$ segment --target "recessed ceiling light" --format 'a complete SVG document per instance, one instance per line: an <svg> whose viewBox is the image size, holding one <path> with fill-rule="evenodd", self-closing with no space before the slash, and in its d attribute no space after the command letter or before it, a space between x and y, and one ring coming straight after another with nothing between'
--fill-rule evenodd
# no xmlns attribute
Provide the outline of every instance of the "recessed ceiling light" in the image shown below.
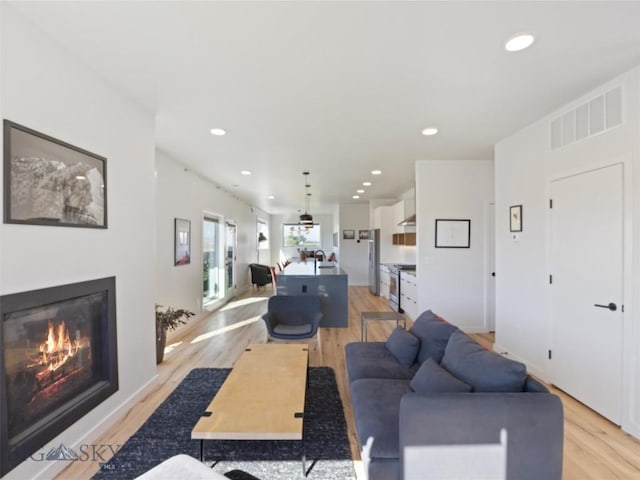
<svg viewBox="0 0 640 480"><path fill-rule="evenodd" d="M507 51L511 52L515 52L523 50L531 46L534 42L534 37L530 34L519 34L509 39L506 43L504 47Z"/></svg>
<svg viewBox="0 0 640 480"><path fill-rule="evenodd" d="M244 170L240 172L241 174L246 176L251 175L251 171L245 170Z"/></svg>
<svg viewBox="0 0 640 480"><path fill-rule="evenodd" d="M271 195L270 195L266 197L268 198L267 199L271 200L275 199L275 196Z"/></svg>
<svg viewBox="0 0 640 480"><path fill-rule="evenodd" d="M373 184L370 182L366 181L361 184L364 186L370 186Z"/></svg>
<svg viewBox="0 0 640 480"><path fill-rule="evenodd" d="M85 180L86 178L85 176L81 175L77 175L75 178L78 180Z"/></svg>
<svg viewBox="0 0 640 480"><path fill-rule="evenodd" d="M212 128L210 131L211 134L217 136L222 136L226 135L226 130L225 130L221 128Z"/></svg>
<svg viewBox="0 0 640 480"><path fill-rule="evenodd" d="M359 199L360 198L359 195L353 195L352 198L355 199Z"/></svg>
<svg viewBox="0 0 640 480"><path fill-rule="evenodd" d="M429 136L430 136L434 135L438 133L438 128L436 127L428 127L422 130L422 135Z"/></svg>
<svg viewBox="0 0 640 480"><path fill-rule="evenodd" d="M358 188L357 193L362 194L360 193L365 193L365 190L363 189L359 189Z"/></svg>
<svg viewBox="0 0 640 480"><path fill-rule="evenodd" d="M375 169L377 170L372 170L371 173L373 175L381 175L383 171Z"/></svg>

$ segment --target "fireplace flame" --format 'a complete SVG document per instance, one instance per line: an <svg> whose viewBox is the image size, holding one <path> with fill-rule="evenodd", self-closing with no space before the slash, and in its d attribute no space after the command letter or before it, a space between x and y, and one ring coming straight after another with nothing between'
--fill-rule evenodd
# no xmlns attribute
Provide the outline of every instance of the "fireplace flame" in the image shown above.
<svg viewBox="0 0 640 480"><path fill-rule="evenodd" d="M63 365L78 352L80 346L78 340L71 340L68 330L63 320L56 328L51 320L48 321L48 330L47 339L40 345L39 349L41 356L40 364L47 367L40 373L42 374L55 371Z"/></svg>

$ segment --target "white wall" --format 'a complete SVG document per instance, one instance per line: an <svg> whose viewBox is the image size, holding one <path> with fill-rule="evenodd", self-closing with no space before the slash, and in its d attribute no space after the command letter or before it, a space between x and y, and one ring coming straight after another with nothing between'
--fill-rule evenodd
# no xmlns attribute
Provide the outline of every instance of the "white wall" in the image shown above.
<svg viewBox="0 0 640 480"><path fill-rule="evenodd" d="M108 230L0 224L0 293L6 294L116 275L119 382L119 391L61 434L45 447L57 446L62 443L71 448L95 438L108 418L155 378L154 277L154 117L142 110L77 62L22 19L5 1L1 5L0 98L1 116L95 153L107 157ZM33 478L48 467L47 477L65 466L62 462L37 462L28 459L3 478L10 479Z"/></svg>
<svg viewBox="0 0 640 480"><path fill-rule="evenodd" d="M547 191L549 182L552 177L615 159L625 159L631 170L629 184L633 193L625 212L627 225L634 225L626 234L626 251L625 299L623 361L623 428L636 436L640 436L640 319L634 307L640 299L640 290L631 286L640 284L640 259L636 252L640 252L640 143L640 68L636 68L498 143L495 148L496 216L496 348L524 361L530 370L544 378L548 378L547 352L550 347L550 331L547 259ZM549 127L550 119L617 85L623 85L624 125L553 151L549 147L550 142ZM523 204L523 231L518 242L513 242L509 234L508 221L508 207Z"/></svg>
<svg viewBox="0 0 640 480"><path fill-rule="evenodd" d="M465 331L486 331L486 283L490 272L485 264L485 243L486 207L494 199L493 176L493 161L459 160L423 160L416 162L416 195L417 237L416 255L418 290L418 308L420 312L430 309ZM435 219L471 219L470 248L435 248Z"/></svg>
<svg viewBox="0 0 640 480"><path fill-rule="evenodd" d="M205 212L220 219L221 256L226 250L225 241L225 221L237 225L236 276L237 293L250 287L249 264L257 261L257 218L269 221L268 214L237 199L211 182L186 169L184 165L157 150L156 155L157 188L156 207L156 268L157 302L165 306L170 305L177 308L187 308L195 312L200 312L202 305L203 275L202 242L202 223ZM191 263L187 265L174 266L174 218L191 220Z"/></svg>
<svg viewBox="0 0 640 480"><path fill-rule="evenodd" d="M340 254L339 262L340 266L348 276L348 284L351 286L361 286L369 284L368 269L368 241L358 239L360 230L369 230L369 204L341 204L339 208L339 216L340 232L339 236ZM355 240L346 240L342 238L342 230L346 229L355 230Z"/></svg>

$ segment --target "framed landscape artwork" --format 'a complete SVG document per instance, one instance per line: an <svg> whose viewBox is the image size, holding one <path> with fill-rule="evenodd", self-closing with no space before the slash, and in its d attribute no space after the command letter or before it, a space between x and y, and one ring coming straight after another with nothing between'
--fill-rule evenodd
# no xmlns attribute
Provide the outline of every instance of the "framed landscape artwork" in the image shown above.
<svg viewBox="0 0 640 480"><path fill-rule="evenodd" d="M355 230L350 229L347 229L343 230L343 239L350 240L356 239L355 238Z"/></svg>
<svg viewBox="0 0 640 480"><path fill-rule="evenodd" d="M174 266L190 264L190 220L175 218L174 227L175 247L174 262Z"/></svg>
<svg viewBox="0 0 640 480"><path fill-rule="evenodd" d="M359 237L358 235L359 240L368 240L369 238L369 230L359 230Z"/></svg>
<svg viewBox="0 0 640 480"><path fill-rule="evenodd" d="M106 158L100 156L8 120L4 120L4 223L10 223L107 229L107 209Z"/></svg>

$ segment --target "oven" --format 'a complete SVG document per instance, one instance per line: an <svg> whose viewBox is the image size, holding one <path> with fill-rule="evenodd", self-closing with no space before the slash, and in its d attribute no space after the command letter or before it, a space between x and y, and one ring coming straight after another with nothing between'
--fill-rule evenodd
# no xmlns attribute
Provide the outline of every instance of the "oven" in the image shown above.
<svg viewBox="0 0 640 480"><path fill-rule="evenodd" d="M404 270L409 270L416 271L416 264L395 264L390 266L389 267L389 305L392 310L400 313L404 313L401 303L401 288L400 273Z"/></svg>
<svg viewBox="0 0 640 480"><path fill-rule="evenodd" d="M398 312L402 312L399 302L400 300L400 269L395 265L391 265L393 266L389 266L389 302L390 308L394 311Z"/></svg>

